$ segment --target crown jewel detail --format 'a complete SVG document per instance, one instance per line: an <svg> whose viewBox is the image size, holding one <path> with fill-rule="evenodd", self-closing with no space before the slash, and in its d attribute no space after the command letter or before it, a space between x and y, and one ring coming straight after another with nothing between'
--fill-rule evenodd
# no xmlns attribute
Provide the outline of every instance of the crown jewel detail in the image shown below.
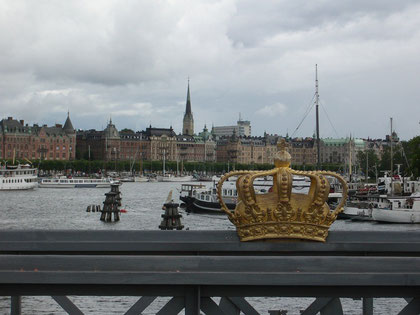
<svg viewBox="0 0 420 315"><path fill-rule="evenodd" d="M283 138L278 145L279 150L274 161L275 168L268 171L235 171L225 174L218 183L217 192L221 208L228 216L229 220L236 226L240 241L248 241L266 239L305 239L325 242L330 225L334 222L338 214L343 211L343 207L347 197L348 188L344 179L336 173L327 171L298 171L290 168L291 156L286 150L287 146ZM223 182L232 176L238 176L236 183L238 197L235 210L231 212L223 201L221 193ZM325 176L337 177L343 188L342 199L336 208L332 212L326 202L328 198L330 186ZM308 194L300 194L292 192L293 175L304 176L310 179L310 185ZM269 192L265 194L256 193L254 187L254 179L272 175L273 185Z"/></svg>

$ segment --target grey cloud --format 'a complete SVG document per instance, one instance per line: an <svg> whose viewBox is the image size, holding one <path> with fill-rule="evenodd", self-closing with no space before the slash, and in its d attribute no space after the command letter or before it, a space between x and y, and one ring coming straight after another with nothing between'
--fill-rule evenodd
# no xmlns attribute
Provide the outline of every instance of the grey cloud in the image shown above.
<svg viewBox="0 0 420 315"><path fill-rule="evenodd" d="M261 135L264 131L283 134L296 128L314 92L314 64L319 63L320 90L323 104L341 136L356 132L361 136L379 137L388 132L386 125L390 116L394 116L403 139L419 134L418 77L420 45L420 4L415 1L237 1L233 0L205 1L180 0L175 2L165 1L127 1L124 6L118 1L1 2L0 7L0 102L3 116L10 115L30 121L50 124L63 121L69 108L75 128L101 128L111 116L119 128L142 129L149 125L168 127L171 123L176 131L180 131L185 102L187 76L191 77L191 94L196 130L209 125L234 124L240 111L244 119L251 119L253 134ZM284 104L288 111L267 119L255 114L275 104ZM315 126L312 112L299 131L297 135L311 135ZM336 136L321 112L322 136ZM384 123L375 125L371 123L373 119Z"/></svg>

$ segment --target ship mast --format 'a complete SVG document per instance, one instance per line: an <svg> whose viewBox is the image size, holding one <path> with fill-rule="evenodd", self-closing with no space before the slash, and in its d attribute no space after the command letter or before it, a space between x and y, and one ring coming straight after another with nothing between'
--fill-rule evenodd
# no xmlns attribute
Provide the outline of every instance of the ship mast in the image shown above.
<svg viewBox="0 0 420 315"><path fill-rule="evenodd" d="M316 104L316 132L317 152L317 165L318 171L320 168L320 146L319 127L319 97L318 86L317 67L317 63L316 66L316 76L315 80L316 90L315 94Z"/></svg>
<svg viewBox="0 0 420 315"><path fill-rule="evenodd" d="M390 121L390 149L391 171L391 196L393 196L393 134L392 125L393 119L391 116Z"/></svg>

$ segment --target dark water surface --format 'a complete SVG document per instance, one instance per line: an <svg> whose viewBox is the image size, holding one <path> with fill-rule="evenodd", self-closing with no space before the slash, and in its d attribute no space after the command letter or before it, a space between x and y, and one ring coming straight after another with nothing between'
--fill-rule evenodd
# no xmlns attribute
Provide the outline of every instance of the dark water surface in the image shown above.
<svg viewBox="0 0 420 315"><path fill-rule="evenodd" d="M105 199L104 195L110 189L63 189L41 188L30 191L0 191L0 229L4 230L19 229L44 229L48 230L59 229L86 230L157 230L161 221L162 207L168 194L172 189L174 198L177 203L181 183L124 183L120 188L122 192L122 207L128 210L121 215L121 221L114 223L105 223L99 220L100 213L86 213L86 207L90 204L102 204ZM137 301L138 297L91 297L71 296L71 300L86 314L123 314ZM268 314L268 310L279 309L288 310L288 315L300 314L299 310L305 309L314 299L308 298L246 298L262 314ZM186 228L193 230L234 230L234 226L222 215L210 215L186 214L181 208L182 221ZM66 314L55 302L51 297L22 297L22 314ZM420 230L420 225L381 224L368 222L350 222L341 220L335 222L331 228L335 230L351 230L355 231L368 230ZM403 308L406 303L403 299L374 299L374 314L396 314ZM361 300L342 299L344 314L362 314L362 304ZM155 314L170 298L159 298L142 314ZM0 297L0 314L10 314L10 297Z"/></svg>

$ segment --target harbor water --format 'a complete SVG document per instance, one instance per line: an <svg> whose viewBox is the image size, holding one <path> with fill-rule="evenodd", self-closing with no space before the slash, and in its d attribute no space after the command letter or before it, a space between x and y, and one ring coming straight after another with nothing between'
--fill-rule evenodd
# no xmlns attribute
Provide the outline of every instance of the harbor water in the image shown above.
<svg viewBox="0 0 420 315"><path fill-rule="evenodd" d="M105 199L104 195L110 189L65 189L43 188L27 191L0 191L1 204L0 208L0 229L5 230L67 230L157 230L161 220L162 206L166 199L168 194L172 189L174 201L178 202L180 183L124 183L120 188L122 195L122 207L128 211L122 214L119 222L106 223L99 220L100 213L94 212L86 212L87 206L93 204L101 205ZM137 301L137 297L104 296L100 297L93 297L71 296L70 299L86 314L123 314ZM300 314L300 310L304 309L315 299L307 298L246 298L261 314L268 314L268 310L287 310L289 314ZM191 230L234 230L235 228L224 215L186 214L181 207L182 222L185 227ZM366 230L380 230L384 231L397 230L420 230L420 225L381 224L373 222L354 222L339 220L334 223L331 229L359 231ZM22 314L66 314L51 297L22 297ZM397 314L407 303L402 299L396 299L382 298L374 300L374 314ZM344 314L362 314L362 300L342 299ZM155 314L170 298L159 298L142 314ZM10 297L0 297L0 314L10 314Z"/></svg>

